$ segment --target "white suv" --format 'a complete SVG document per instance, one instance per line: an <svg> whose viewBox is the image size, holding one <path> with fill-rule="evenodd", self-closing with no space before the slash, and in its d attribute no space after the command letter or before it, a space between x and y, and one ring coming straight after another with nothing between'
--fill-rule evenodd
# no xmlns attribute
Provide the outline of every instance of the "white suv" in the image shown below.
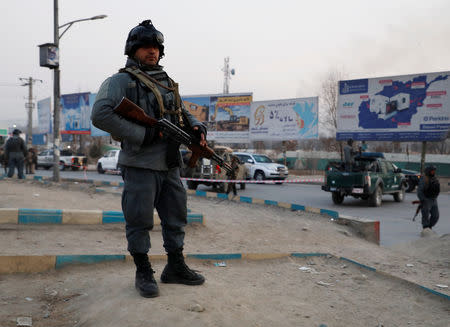
<svg viewBox="0 0 450 327"><path fill-rule="evenodd" d="M233 154L237 156L245 165L248 171L248 176L256 180L263 180L267 179L276 180L285 180L288 176L288 168L284 165L272 162L274 161L265 155L261 154L256 154L241 152L234 152Z"/></svg>
<svg viewBox="0 0 450 327"><path fill-rule="evenodd" d="M120 150L111 150L107 152L106 152L103 157L100 158L97 163L97 169L98 173L103 174L107 170L120 170L120 166L119 168L118 163L119 154Z"/></svg>

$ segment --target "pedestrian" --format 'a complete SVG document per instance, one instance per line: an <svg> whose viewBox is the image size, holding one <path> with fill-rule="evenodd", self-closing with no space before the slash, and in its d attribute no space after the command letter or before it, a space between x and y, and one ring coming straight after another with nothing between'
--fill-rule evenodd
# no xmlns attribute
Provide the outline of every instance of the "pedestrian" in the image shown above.
<svg viewBox="0 0 450 327"><path fill-rule="evenodd" d="M347 141L347 145L344 146L344 157L345 171L347 172L351 172L354 161L354 157L356 153L353 148L353 139L348 139Z"/></svg>
<svg viewBox="0 0 450 327"><path fill-rule="evenodd" d="M10 179L14 174L15 168L17 168L18 176L19 179L24 179L25 177L23 172L24 164L24 159L27 153L27 148L24 141L20 136L21 131L17 129L13 129L13 135L6 141L5 148L5 155L8 161L8 171L7 175Z"/></svg>
<svg viewBox="0 0 450 327"><path fill-rule="evenodd" d="M36 173L35 172L36 167L37 169L37 154L35 149L33 147L32 150L32 174Z"/></svg>
<svg viewBox="0 0 450 327"><path fill-rule="evenodd" d="M3 148L0 148L0 165L3 167L4 171L4 175L8 174L7 173L7 163L6 156L5 152Z"/></svg>
<svg viewBox="0 0 450 327"><path fill-rule="evenodd" d="M26 174L34 174L35 172L35 162L36 156L33 148L29 148L27 153L26 155L25 162L25 166Z"/></svg>
<svg viewBox="0 0 450 327"><path fill-rule="evenodd" d="M436 173L436 167L432 165L425 167L425 175L420 181L418 186L417 195L420 201L422 208L421 208L423 232L426 232L432 229L432 228L437 222L439 218L439 211L438 207L437 198L440 192L440 186L439 181L435 175Z"/></svg>
<svg viewBox="0 0 450 327"><path fill-rule="evenodd" d="M162 135L157 128L145 127L124 119L112 111L121 101L124 96L141 107L149 116L158 119L164 117L180 127L190 130L199 138L201 146L206 146L206 127L198 121L185 109L178 91L178 85L167 74L159 64L160 59L164 56L164 35L156 29L150 20L145 20L129 32L125 47L125 53L128 57L124 68L104 81L99 90L93 108L91 118L94 125L121 140L121 149L119 157L124 185L122 196L122 208L126 222L126 234L128 249L134 260L136 267L135 286L142 297L155 297L160 294L147 253L151 247L149 231L153 228L153 212L155 207L161 220L164 249L167 253L168 261L160 277L161 282L194 285L203 284L205 280L203 276L187 266L184 260L183 250L185 234L184 229L187 222L187 198L185 189L180 179L181 156L179 150L179 144Z"/></svg>
<svg viewBox="0 0 450 327"><path fill-rule="evenodd" d="M239 160L237 156L233 155L231 155L231 161L230 166L231 164L232 169L231 171L227 173L227 178L230 180L236 180L238 171L239 171ZM234 182L229 182L228 181L227 186L226 194L229 194L232 190L235 197L237 194L236 183Z"/></svg>
<svg viewBox="0 0 450 327"><path fill-rule="evenodd" d="M359 151L360 153L363 152L367 151L368 146L364 140L363 140L361 144L360 143Z"/></svg>

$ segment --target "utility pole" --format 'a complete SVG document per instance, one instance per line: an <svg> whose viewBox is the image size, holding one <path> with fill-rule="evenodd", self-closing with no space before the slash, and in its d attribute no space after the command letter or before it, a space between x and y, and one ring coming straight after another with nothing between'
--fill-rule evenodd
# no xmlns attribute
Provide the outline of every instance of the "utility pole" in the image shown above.
<svg viewBox="0 0 450 327"><path fill-rule="evenodd" d="M27 146L31 147L32 143L32 129L33 125L32 120L32 109L34 108L33 97L33 84L38 81L42 83L43 81L39 79L34 79L31 77L27 78L19 78L19 80L23 82L22 86L28 86L28 101L25 105L25 108L29 109L28 110L28 115L27 136Z"/></svg>
<svg viewBox="0 0 450 327"><path fill-rule="evenodd" d="M53 0L54 6L54 19L53 21L54 43L48 43L39 45L40 51L40 66L53 69L53 100L54 104L53 127L53 179L56 183L60 181L59 167L61 138L60 135L60 113L61 109L60 96L61 98L60 89L60 80L59 57L59 46L61 38L74 23L91 20L103 19L107 17L106 15L98 15L88 18L78 19L59 26L59 11L58 0ZM64 26L65 28L61 34L59 33L59 29L63 28Z"/></svg>
<svg viewBox="0 0 450 327"><path fill-rule="evenodd" d="M53 75L54 84L53 91L54 112L53 113L53 152L54 156L53 161L53 180L56 182L60 182L59 166L60 154L60 145L61 141L60 132L60 112L61 108L60 99L60 74L59 63L58 66L54 68ZM53 28L54 34L54 43L56 48L59 49L59 42L60 38L59 31L59 11L58 0L54 0L54 24Z"/></svg>
<svg viewBox="0 0 450 327"><path fill-rule="evenodd" d="M222 70L224 73L224 77L223 92L224 94L228 94L229 92L229 82L231 78L231 75L235 75L235 69L230 69L229 66L229 57L225 57L224 60L224 66L222 69Z"/></svg>

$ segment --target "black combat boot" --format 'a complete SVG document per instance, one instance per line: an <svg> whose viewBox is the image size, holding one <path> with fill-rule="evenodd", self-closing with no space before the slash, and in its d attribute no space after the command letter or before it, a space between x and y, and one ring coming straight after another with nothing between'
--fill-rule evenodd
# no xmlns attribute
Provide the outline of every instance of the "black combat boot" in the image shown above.
<svg viewBox="0 0 450 327"><path fill-rule="evenodd" d="M132 255L137 268L136 273L135 282L135 286L141 296L148 298L156 297L159 296L159 290L156 281L154 277L154 272L151 267L147 254L136 253Z"/></svg>
<svg viewBox="0 0 450 327"><path fill-rule="evenodd" d="M161 275L161 281L164 283L172 283L190 285L200 285L205 282L205 278L200 274L195 271L190 269L186 264L181 250L173 253L168 253L168 262L163 271Z"/></svg>

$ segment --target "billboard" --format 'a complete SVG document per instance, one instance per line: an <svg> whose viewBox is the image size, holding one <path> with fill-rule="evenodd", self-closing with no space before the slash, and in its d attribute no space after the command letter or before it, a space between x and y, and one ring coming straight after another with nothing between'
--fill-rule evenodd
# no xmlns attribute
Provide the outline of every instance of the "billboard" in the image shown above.
<svg viewBox="0 0 450 327"><path fill-rule="evenodd" d="M309 98L303 98L252 102L251 108L250 129L250 139L259 141L272 140L278 141L307 139L318 138L318 97L313 97Z"/></svg>
<svg viewBox="0 0 450 327"><path fill-rule="evenodd" d="M235 94L223 94L192 96L183 96L182 99L187 110L199 120L207 126L208 132L208 139L218 142L229 143L249 143L249 132L250 110L252 99L252 93L237 93Z"/></svg>
<svg viewBox="0 0 450 327"><path fill-rule="evenodd" d="M38 101L37 104L38 121L39 133L45 134L46 133L50 133L52 132L51 125L52 127L51 116L51 98L49 97Z"/></svg>
<svg viewBox="0 0 450 327"><path fill-rule="evenodd" d="M439 72L377 78L339 81L338 105L337 110L337 132L336 136L338 140L345 140L351 138L358 140L403 141L438 141L444 139L450 127L450 72Z"/></svg>
<svg viewBox="0 0 450 327"><path fill-rule="evenodd" d="M90 134L90 119L89 92L85 93L78 93L62 95L61 98L61 123L62 127L61 130L61 134Z"/></svg>

